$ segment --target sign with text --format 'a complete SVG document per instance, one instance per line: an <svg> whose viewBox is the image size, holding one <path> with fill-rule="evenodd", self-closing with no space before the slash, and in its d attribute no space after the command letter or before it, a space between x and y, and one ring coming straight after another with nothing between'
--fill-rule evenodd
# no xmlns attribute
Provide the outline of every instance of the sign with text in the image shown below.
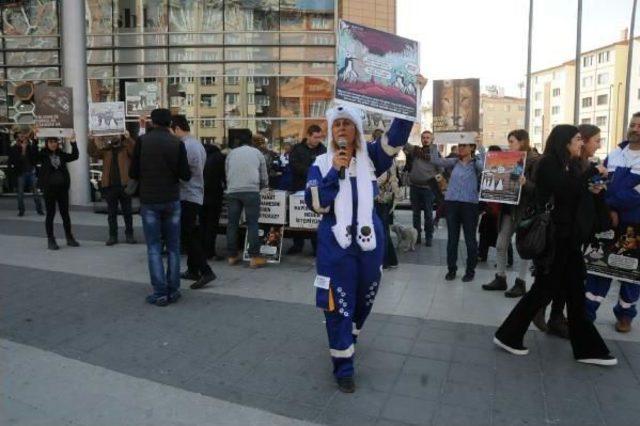
<svg viewBox="0 0 640 426"><path fill-rule="evenodd" d="M315 229L317 228L321 218L321 216L310 210L306 205L304 197L304 192L300 192L289 195L289 227L292 228Z"/></svg>
<svg viewBox="0 0 640 426"><path fill-rule="evenodd" d="M37 131L37 137L71 137L73 134L73 93L72 88L64 87L54 87L43 84L36 85L34 96Z"/></svg>
<svg viewBox="0 0 640 426"><path fill-rule="evenodd" d="M484 201L518 205L521 193L521 187L520 180L524 173L526 158L526 152L522 151L492 151L486 153L484 168L481 175L480 192L479 200Z"/></svg>
<svg viewBox="0 0 640 426"><path fill-rule="evenodd" d="M420 64L419 57L419 42L342 20L339 24L337 54L336 100L344 102L366 110L418 122L420 98L420 91L417 79Z"/></svg>
<svg viewBox="0 0 640 426"><path fill-rule="evenodd" d="M286 224L286 211L287 191L275 190L261 193L261 199L259 223L270 224Z"/></svg>
<svg viewBox="0 0 640 426"><path fill-rule="evenodd" d="M629 226L624 226L616 230L611 230L597 234L587 247L584 254L587 272L596 275L606 277L636 284L640 284L640 225L631 225Z"/></svg>

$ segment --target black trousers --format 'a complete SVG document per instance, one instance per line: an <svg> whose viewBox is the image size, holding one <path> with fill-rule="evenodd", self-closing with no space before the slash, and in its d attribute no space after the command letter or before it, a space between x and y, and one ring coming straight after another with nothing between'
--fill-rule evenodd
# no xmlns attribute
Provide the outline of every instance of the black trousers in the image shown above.
<svg viewBox="0 0 640 426"><path fill-rule="evenodd" d="M108 215L109 235L117 238L118 233L117 230L118 226L117 222L118 212L118 203L120 206L123 214L125 225L125 233L128 237L133 235L131 197L124 192L124 187L120 186L112 186L101 189L107 204Z"/></svg>
<svg viewBox="0 0 640 426"><path fill-rule="evenodd" d="M66 236L71 236L71 222L69 212L69 197L67 188L49 188L42 194L45 202L46 217L45 218L45 226L47 237L54 238L53 225L56 209L56 203L61 216Z"/></svg>
<svg viewBox="0 0 640 426"><path fill-rule="evenodd" d="M181 228L185 239L184 243L187 253L187 262L188 270L192 272L197 272L203 275L213 272L207 263L202 245L202 241L197 224L197 218L201 205L187 201L181 201Z"/></svg>
<svg viewBox="0 0 640 426"><path fill-rule="evenodd" d="M216 256L216 249L217 229L219 225L219 222L222 206L221 202L203 205L200 210L200 223L202 228L201 233L203 235L204 241L203 246L206 257L209 258Z"/></svg>
<svg viewBox="0 0 640 426"><path fill-rule="evenodd" d="M584 281L586 273L583 257L577 245L564 239L556 242L556 254L549 273L544 275L537 276L532 287L521 299L497 331L495 336L504 343L508 345L517 347L523 345L523 338L533 318L540 308L544 307L550 302L556 291L565 297L568 309L568 320L570 339L575 359L602 357L609 354L609 350L593 323L587 318L585 308L585 296Z"/></svg>

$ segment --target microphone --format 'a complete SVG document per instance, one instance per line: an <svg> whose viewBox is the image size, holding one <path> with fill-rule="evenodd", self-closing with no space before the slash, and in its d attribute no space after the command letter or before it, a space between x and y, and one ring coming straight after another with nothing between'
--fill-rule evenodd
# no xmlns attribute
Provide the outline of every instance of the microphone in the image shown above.
<svg viewBox="0 0 640 426"><path fill-rule="evenodd" d="M345 155L344 150L345 150L347 146L347 142L345 138L342 137L337 139L337 144L339 148L339 155ZM344 166L340 168L339 175L339 179L345 179L346 175L346 171Z"/></svg>

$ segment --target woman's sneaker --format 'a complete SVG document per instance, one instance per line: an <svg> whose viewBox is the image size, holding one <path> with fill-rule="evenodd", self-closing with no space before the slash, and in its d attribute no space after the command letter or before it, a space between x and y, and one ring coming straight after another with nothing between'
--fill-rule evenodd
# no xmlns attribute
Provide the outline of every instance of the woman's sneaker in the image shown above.
<svg viewBox="0 0 640 426"><path fill-rule="evenodd" d="M512 354L522 356L526 355L529 353L529 349L523 346L516 347L508 345L499 340L495 335L493 340L494 344L506 351Z"/></svg>
<svg viewBox="0 0 640 426"><path fill-rule="evenodd" d="M606 355L606 356L594 358L584 358L578 359L575 361L582 363L603 366L613 366L617 365L618 361L614 356L610 355Z"/></svg>

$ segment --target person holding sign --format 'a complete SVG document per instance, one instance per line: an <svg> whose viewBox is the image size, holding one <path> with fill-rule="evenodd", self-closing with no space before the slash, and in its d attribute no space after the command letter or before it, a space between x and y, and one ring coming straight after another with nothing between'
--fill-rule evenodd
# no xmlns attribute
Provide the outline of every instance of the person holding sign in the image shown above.
<svg viewBox="0 0 640 426"><path fill-rule="evenodd" d="M305 201L309 208L323 216L318 227L317 274L314 285L316 289L316 305L324 311L334 374L339 388L343 392L350 393L355 391L353 360L356 340L371 309L380 284L385 242L384 225L374 210L374 199L378 191L376 178L390 167L394 157L407 142L413 123L402 119L395 119L388 131L378 143L367 144L364 135L361 110L351 107L340 105L327 111L328 130L328 153L318 156L309 171L305 193ZM425 83L425 78L419 77L420 84Z"/></svg>
<svg viewBox="0 0 640 426"><path fill-rule="evenodd" d="M43 191L46 212L45 225L48 241L48 250L59 250L53 231L53 222L57 204L62 220L68 246L73 247L79 246L72 233L69 211L69 201L70 175L67 167L67 163L77 160L79 155L74 133L69 140L73 152L69 153L62 149L59 138L53 137L45 137L45 146L40 154L40 184Z"/></svg>

